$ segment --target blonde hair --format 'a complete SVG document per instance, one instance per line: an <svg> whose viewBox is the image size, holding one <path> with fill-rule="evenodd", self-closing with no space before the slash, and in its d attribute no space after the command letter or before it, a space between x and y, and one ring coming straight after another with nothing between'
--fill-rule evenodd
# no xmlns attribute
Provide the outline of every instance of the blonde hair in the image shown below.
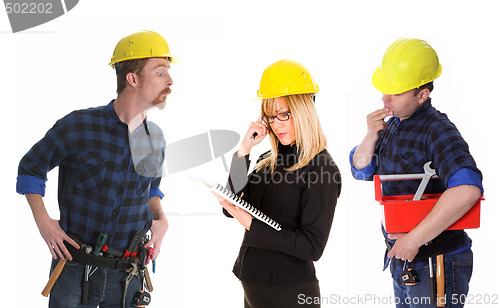
<svg viewBox="0 0 500 308"><path fill-rule="evenodd" d="M320 124L319 119L312 97L308 94L297 94L262 100L261 111L262 115L269 115L273 114L276 103L278 99L282 99L287 103L295 128L296 144L299 156L296 164L285 170L290 171L295 171L305 166L319 153L325 149L327 145L327 141ZM276 168L278 157L278 145L280 141L270 127L268 127L271 146L271 150L256 166L256 170L259 171L264 168L270 168L272 174Z"/></svg>

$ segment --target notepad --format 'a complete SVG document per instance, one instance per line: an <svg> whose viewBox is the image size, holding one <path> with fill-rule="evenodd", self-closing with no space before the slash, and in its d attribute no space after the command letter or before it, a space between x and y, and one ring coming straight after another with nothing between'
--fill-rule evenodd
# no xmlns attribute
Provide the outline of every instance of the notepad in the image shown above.
<svg viewBox="0 0 500 308"><path fill-rule="evenodd" d="M244 210L255 218L263 222L278 231L282 229L281 225L271 218L238 196L230 190L220 184L211 182L204 179L198 178L192 178L193 180L197 180L203 182L206 186L232 204Z"/></svg>

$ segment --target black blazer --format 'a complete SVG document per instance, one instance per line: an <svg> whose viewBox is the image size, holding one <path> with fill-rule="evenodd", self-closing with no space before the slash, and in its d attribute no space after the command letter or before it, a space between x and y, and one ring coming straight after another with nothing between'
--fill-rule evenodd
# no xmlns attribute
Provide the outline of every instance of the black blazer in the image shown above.
<svg viewBox="0 0 500 308"><path fill-rule="evenodd" d="M232 272L241 280L265 284L287 284L317 280L313 263L321 257L328 239L336 205L341 189L341 176L339 170L326 149L318 154L305 166L298 170L291 172L284 170L295 164L299 160L296 146L285 146L279 145L278 164L273 174L268 170L253 171L247 178L248 169L250 164L249 156L238 158L236 152L233 156L228 184L229 188L239 196L243 193L243 199L282 225L282 231L277 231L256 219L253 220L249 231L245 231L243 242ZM263 153L258 162L268 153ZM231 216L224 210L225 216Z"/></svg>

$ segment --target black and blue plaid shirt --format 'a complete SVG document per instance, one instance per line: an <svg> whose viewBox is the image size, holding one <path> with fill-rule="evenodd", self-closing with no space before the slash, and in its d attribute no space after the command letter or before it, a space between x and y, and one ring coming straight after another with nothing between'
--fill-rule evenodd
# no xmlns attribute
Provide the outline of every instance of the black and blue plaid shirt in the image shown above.
<svg viewBox="0 0 500 308"><path fill-rule="evenodd" d="M354 177L360 180L371 180L374 174L386 175L393 174L420 174L424 173L423 167L426 162L432 161L432 165L440 179L430 181L424 193L441 193L450 188L462 185L473 185L479 187L483 193L482 180L482 175L469 151L468 145L461 136L458 130L445 114L441 113L432 106L430 97L424 104L413 113L411 117L401 121L396 117L392 117L387 121L388 127L380 133L380 137L376 145L375 154L370 164L364 168L359 170L353 167L353 156L356 146L350 153L351 170ZM420 183L420 179L415 181L389 181L383 183L383 195L414 195ZM392 262L391 270L393 277L397 277L402 270L403 262ZM470 248L472 241L468 238L464 245L449 253L454 254ZM390 264L390 260L385 253L384 269ZM395 240L388 240L387 233L383 228L383 233L386 240L394 244ZM463 231L455 230L443 232L456 233Z"/></svg>
<svg viewBox="0 0 500 308"><path fill-rule="evenodd" d="M107 245L122 249L127 248L136 231L140 229L149 230L152 223L152 216L149 207L148 199L157 196L162 198L163 194L159 188L164 154L164 139L160 128L153 123L146 120L131 135L126 124L121 121L114 110L113 101L106 106L75 111L59 120L55 124L40 141L33 146L20 162L17 181L17 192L22 194L29 193L44 195L48 171L59 165L59 176L58 197L60 213L60 224L62 229L77 236L87 244L94 245L100 232L105 232L109 235Z"/></svg>

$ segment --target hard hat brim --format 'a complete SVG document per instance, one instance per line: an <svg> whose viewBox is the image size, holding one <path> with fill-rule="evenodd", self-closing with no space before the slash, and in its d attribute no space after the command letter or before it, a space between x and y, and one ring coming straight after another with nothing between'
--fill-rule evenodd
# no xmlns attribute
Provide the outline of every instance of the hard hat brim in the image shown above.
<svg viewBox="0 0 500 308"><path fill-rule="evenodd" d="M375 88L382 93L389 95L395 95L403 93L410 90L419 88L421 86L437 79L441 75L442 71L442 67L439 62L435 76L431 76L430 78L423 80L419 83L414 85L401 85L395 86L391 84L383 78L383 73L380 68L380 66L376 69L372 76L372 83Z"/></svg>
<svg viewBox="0 0 500 308"><path fill-rule="evenodd" d="M128 58L120 59L120 61L112 61L108 64L113 67L114 67L115 64L126 61L138 59L155 58L169 58L171 59L170 64L175 64L179 63L183 61L183 59L179 57L165 56L156 56L152 57L132 57Z"/></svg>
<svg viewBox="0 0 500 308"><path fill-rule="evenodd" d="M264 99L268 99L282 97L291 95L308 94L315 94L319 92L319 86L317 85L315 85L315 89L312 91L302 91L304 90L293 92L289 92L281 94L261 94L259 89L258 91L257 89L257 95L259 100Z"/></svg>

